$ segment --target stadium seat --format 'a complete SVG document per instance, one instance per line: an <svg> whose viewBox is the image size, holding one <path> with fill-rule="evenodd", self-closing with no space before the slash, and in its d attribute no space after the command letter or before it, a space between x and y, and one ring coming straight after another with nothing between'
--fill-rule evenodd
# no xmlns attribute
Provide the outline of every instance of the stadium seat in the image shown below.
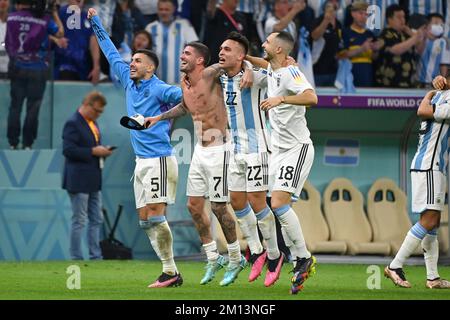
<svg viewBox="0 0 450 320"><path fill-rule="evenodd" d="M228 250L227 249L227 243L224 235L220 225L216 217L212 212L211 207L209 200L205 200L205 211L210 214L212 234L213 238L216 242L219 253L223 254L227 254ZM236 224L237 237L239 241L241 250L243 252L247 249L247 242L244 238L238 224L234 211L229 203L227 206L230 212L235 220Z"/></svg>
<svg viewBox="0 0 450 320"><path fill-rule="evenodd" d="M360 191L354 187L350 180L343 178L336 178L330 182L324 192L324 212L330 228L330 240L337 241L344 241L347 243L348 253L352 255L361 254L380 254L386 256L390 254L390 244L386 242L372 242L372 231L363 207L363 197Z"/></svg>
<svg viewBox="0 0 450 320"><path fill-rule="evenodd" d="M407 210L407 198L405 194L397 185L393 180L386 178L380 178L373 183L367 194L367 210L369 221L373 230L373 242L386 242L390 244L392 256L396 254L400 248L407 233L412 226ZM413 255L421 255L424 253L419 246Z"/></svg>
<svg viewBox="0 0 450 320"><path fill-rule="evenodd" d="M321 209L321 196L317 189L308 181L306 181L303 188L298 201L294 202L292 206L298 217L301 223L302 229L308 249L314 253L335 253L344 254L347 250L347 246L345 241L329 241L330 231Z"/></svg>
<svg viewBox="0 0 450 320"><path fill-rule="evenodd" d="M448 252L449 248L449 240L448 219L448 204L447 204L441 214L441 220L440 227L438 233L439 248L441 252L445 254Z"/></svg>

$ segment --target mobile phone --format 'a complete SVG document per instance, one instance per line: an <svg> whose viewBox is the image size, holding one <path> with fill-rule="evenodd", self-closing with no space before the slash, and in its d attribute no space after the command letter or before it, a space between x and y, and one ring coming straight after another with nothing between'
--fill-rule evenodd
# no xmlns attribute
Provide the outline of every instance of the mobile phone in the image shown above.
<svg viewBox="0 0 450 320"><path fill-rule="evenodd" d="M111 150L111 151L116 149L118 147L116 146L108 146L108 149Z"/></svg>

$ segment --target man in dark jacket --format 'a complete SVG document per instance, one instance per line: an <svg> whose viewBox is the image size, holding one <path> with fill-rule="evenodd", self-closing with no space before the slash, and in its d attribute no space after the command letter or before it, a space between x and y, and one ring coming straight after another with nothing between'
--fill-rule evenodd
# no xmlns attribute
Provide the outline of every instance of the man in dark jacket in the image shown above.
<svg viewBox="0 0 450 320"><path fill-rule="evenodd" d="M72 259L83 259L81 247L81 237L86 220L89 220L88 233L89 259L101 259L102 257L99 243L100 229L103 222L101 193L102 171L104 159L112 154L112 148L101 145L101 136L96 121L100 116L106 104L106 98L99 92L93 91L85 97L81 106L65 123L63 131L63 153L65 157L65 162L63 178L63 189L67 190L70 197L73 211L70 243L70 252Z"/></svg>

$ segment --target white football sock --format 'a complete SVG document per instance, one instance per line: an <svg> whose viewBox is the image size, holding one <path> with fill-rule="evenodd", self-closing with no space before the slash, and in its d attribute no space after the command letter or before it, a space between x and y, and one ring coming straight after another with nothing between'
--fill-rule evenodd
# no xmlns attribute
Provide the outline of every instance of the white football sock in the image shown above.
<svg viewBox="0 0 450 320"><path fill-rule="evenodd" d="M163 266L163 272L171 275L175 275L178 271L176 265L174 261L173 252L173 240L171 231L169 226L164 216L153 216L148 219L147 229L145 228L145 221L139 221L144 223L141 224L147 235L153 248L161 261Z"/></svg>
<svg viewBox="0 0 450 320"><path fill-rule="evenodd" d="M417 222L409 231L406 236L402 244L393 261L390 263L389 268L392 269L402 268L407 258L409 258L411 254L415 251L427 233L427 230Z"/></svg>
<svg viewBox="0 0 450 320"><path fill-rule="evenodd" d="M258 221L258 225L262 235L265 241L268 259L272 260L279 259L280 253L278 246L276 230L276 224L274 216L272 212L269 207L265 207L261 212L256 213L256 218Z"/></svg>
<svg viewBox="0 0 450 320"><path fill-rule="evenodd" d="M421 243L422 247L424 251L424 258L426 266L427 274L427 280L433 280L440 277L438 271L438 266L437 266L439 255L439 247L436 230L432 230L424 237Z"/></svg>
<svg viewBox="0 0 450 320"><path fill-rule="evenodd" d="M229 263L232 265L239 265L241 258L240 245L238 240L236 240L236 241L230 244L227 244L229 259Z"/></svg>
<svg viewBox="0 0 450 320"><path fill-rule="evenodd" d="M292 208L288 205L275 209L274 212L280 222L281 227L284 228L284 232L287 237L293 244L289 247L293 259L300 258L311 258L311 253L307 249L303 234L300 223L296 214ZM286 245L288 243L285 238Z"/></svg>
<svg viewBox="0 0 450 320"><path fill-rule="evenodd" d="M236 210L235 213L241 231L248 244L251 254L258 254L262 252L263 248L259 238L257 226L257 220L253 211L249 204L247 204L247 207L241 210Z"/></svg>
<svg viewBox="0 0 450 320"><path fill-rule="evenodd" d="M213 239L213 241L207 244L203 244L203 247L205 252L207 256L207 260L210 262L216 262L219 256L216 243Z"/></svg>

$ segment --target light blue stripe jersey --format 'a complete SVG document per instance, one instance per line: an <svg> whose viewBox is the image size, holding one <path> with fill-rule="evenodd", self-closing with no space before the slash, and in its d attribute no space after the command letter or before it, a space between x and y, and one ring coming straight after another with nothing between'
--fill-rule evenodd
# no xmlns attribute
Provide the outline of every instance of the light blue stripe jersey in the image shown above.
<svg viewBox="0 0 450 320"><path fill-rule="evenodd" d="M449 131L449 119L441 121L436 121L432 119L421 121L419 141L416 153L412 161L411 167L411 171L424 171L433 170L440 171L446 174L447 170L448 162ZM450 90L438 92L432 100L432 104L436 105L436 109L450 103Z"/></svg>
<svg viewBox="0 0 450 320"><path fill-rule="evenodd" d="M259 103L266 97L266 76L261 70L253 69L254 81L253 87L241 90L239 86L243 73L242 71L233 77L229 77L223 74L220 79L222 85L225 104L228 116L228 122L232 137L234 152L247 154L251 153L264 152L268 151L268 132L265 132L266 124L266 118L265 113L259 107Z"/></svg>

